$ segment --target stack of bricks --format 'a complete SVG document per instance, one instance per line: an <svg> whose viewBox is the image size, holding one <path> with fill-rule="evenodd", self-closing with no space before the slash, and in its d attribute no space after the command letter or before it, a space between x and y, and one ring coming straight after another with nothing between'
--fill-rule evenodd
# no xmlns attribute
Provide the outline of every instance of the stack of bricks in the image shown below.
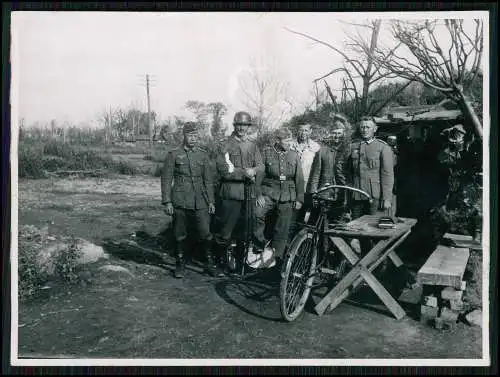
<svg viewBox="0 0 500 377"><path fill-rule="evenodd" d="M417 281L423 286L423 295L420 310L420 316L421 322L427 324L431 321L436 328L440 329L451 326L456 323L460 314L464 309L462 299L466 284L463 278L465 270L470 253L468 248L461 248L449 247L442 245L438 245L436 249L418 272L417 275Z"/></svg>
<svg viewBox="0 0 500 377"><path fill-rule="evenodd" d="M425 287L423 298L420 309L420 322L426 324L432 324L435 328L440 329L451 327L457 322L459 317L464 311L464 304L462 300L463 294L467 283L463 280L460 289L450 286L446 287L442 286L429 286Z"/></svg>

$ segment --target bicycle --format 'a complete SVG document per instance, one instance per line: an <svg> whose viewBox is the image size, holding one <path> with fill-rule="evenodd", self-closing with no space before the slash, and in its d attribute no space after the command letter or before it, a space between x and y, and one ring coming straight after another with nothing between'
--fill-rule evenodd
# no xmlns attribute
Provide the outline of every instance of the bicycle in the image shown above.
<svg viewBox="0 0 500 377"><path fill-rule="evenodd" d="M312 194L313 202L318 202L319 214L313 222L309 223L310 217L307 213L303 227L293 238L288 249L287 255L284 261L281 273L280 292L280 310L283 319L288 322L296 321L301 315L314 285L315 278L321 281L316 286L322 284L321 280L328 280L331 283L342 278L348 272L349 264L344 258L339 259L340 255L330 248L331 243L328 236L323 233L329 229L342 223L341 219L331 223L327 222L331 208L328 204L339 202L337 200L320 194L333 189L342 189L357 192L372 200L368 193L350 186L334 185L329 185L318 190Z"/></svg>

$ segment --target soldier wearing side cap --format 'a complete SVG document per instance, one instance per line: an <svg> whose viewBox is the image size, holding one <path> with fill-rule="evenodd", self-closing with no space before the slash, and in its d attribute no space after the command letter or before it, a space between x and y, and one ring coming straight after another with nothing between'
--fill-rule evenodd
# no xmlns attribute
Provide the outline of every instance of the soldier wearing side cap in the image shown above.
<svg viewBox="0 0 500 377"><path fill-rule="evenodd" d="M174 233L176 244L176 262L175 277L180 278L184 277L185 259L185 243L188 233L188 221L193 220L199 238L203 243L206 259L206 270L211 276L220 275L217 270L212 253L212 235L210 231L210 215L215 213L215 202L213 184L213 173L207 152L198 146L198 131L196 123L188 122L183 127L184 140L183 145L169 152L164 163L161 179L161 187L162 203L167 214L173 216L174 222Z"/></svg>
<svg viewBox="0 0 500 377"><path fill-rule="evenodd" d="M304 199L304 182L302 166L297 152L290 149L293 141L291 132L287 129L279 129L276 134L276 143L263 149L263 157L265 170L257 175L257 184L261 186L261 194L257 200L255 231L255 243L258 248L272 247L275 251L274 256L278 262L278 267L282 260L288 237L289 229L293 210L300 210ZM268 242L265 238L264 233L266 215L273 210L277 210L272 242ZM271 257L263 267L272 266L274 261Z"/></svg>

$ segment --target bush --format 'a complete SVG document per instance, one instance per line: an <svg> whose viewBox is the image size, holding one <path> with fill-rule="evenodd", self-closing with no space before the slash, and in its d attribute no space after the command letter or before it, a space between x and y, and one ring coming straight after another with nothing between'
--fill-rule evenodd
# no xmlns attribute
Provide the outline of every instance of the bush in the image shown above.
<svg viewBox="0 0 500 377"><path fill-rule="evenodd" d="M19 177L32 178L45 178L43 163L43 155L42 151L23 146L19 148L18 161L18 171Z"/></svg>
<svg viewBox="0 0 500 377"><path fill-rule="evenodd" d="M131 175L136 174L136 169L131 165L124 161L115 161L111 155L106 155L99 151L86 149L83 150L69 144L55 140L51 140L43 144L24 142L19 149L19 177L24 178L43 178L46 176L45 172L52 172L60 170L92 170L103 169L121 174Z"/></svg>
<svg viewBox="0 0 500 377"><path fill-rule="evenodd" d="M78 268L77 262L81 254L76 239L70 237L69 242L55 245L61 245L65 246L59 249L52 247L53 253L49 252L51 244L46 230L41 230L33 226L27 225L20 227L19 232L18 265L18 278L19 298L24 299L34 296L44 284L52 280L57 280L69 283L75 283L79 281Z"/></svg>

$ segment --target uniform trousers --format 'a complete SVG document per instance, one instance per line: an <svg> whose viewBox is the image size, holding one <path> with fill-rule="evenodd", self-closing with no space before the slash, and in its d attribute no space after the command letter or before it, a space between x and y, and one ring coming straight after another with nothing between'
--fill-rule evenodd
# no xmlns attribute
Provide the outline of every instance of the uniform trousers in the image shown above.
<svg viewBox="0 0 500 377"><path fill-rule="evenodd" d="M266 224L266 218L269 213L274 210L276 211L275 222L272 235L272 245L276 252L276 256L282 258L288 239L290 224L292 219L293 207L293 202L279 202L264 194L265 203L263 207L257 206L255 212L255 224L254 228L255 242L258 247L262 247L265 245L266 241L264 233Z"/></svg>
<svg viewBox="0 0 500 377"><path fill-rule="evenodd" d="M174 208L174 237L177 242L182 242L187 238L188 232L188 224L190 223L194 224L197 233L200 239L204 241L212 241L212 235L210 231L210 224L211 218L208 209L192 209Z"/></svg>

